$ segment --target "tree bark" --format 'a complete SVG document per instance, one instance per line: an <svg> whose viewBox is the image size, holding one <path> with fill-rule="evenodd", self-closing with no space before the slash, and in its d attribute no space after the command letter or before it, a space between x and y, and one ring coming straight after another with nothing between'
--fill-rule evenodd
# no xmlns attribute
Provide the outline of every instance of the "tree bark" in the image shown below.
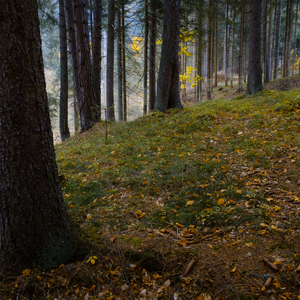
<svg viewBox="0 0 300 300"><path fill-rule="evenodd" d="M180 9L180 0L172 0L174 1L165 0L164 6L163 33L163 39L161 57L158 79L156 109L163 112L170 108L183 108L180 100L179 81L179 64L178 53Z"/></svg>
<svg viewBox="0 0 300 300"><path fill-rule="evenodd" d="M37 3L37 0L18 1L2 1L1 8L0 29L0 67L1 71L0 82L0 273L17 273L27 268L56 266L60 264L70 262L76 253L78 242L73 225L66 210L59 185L47 99L42 56Z"/></svg>
<svg viewBox="0 0 300 300"><path fill-rule="evenodd" d="M203 2L202 0L198 0L199 8L198 6L197 17L198 32L197 39L197 44L198 42L197 51L197 75L202 78L203 60L203 18L202 14ZM197 97L198 101L202 101L202 79L199 83L198 81L197 90Z"/></svg>
<svg viewBox="0 0 300 300"><path fill-rule="evenodd" d="M156 37L157 33L156 16L156 5L155 0L151 0L151 18L150 39L150 51L149 55L150 59L149 64L149 108L150 112L154 111L155 105L155 90L156 86L155 82L156 66Z"/></svg>
<svg viewBox="0 0 300 300"><path fill-rule="evenodd" d="M214 10L215 24L215 31L214 29L215 34L215 38L214 53L214 86L217 87L218 85L218 4L216 1Z"/></svg>
<svg viewBox="0 0 300 300"><path fill-rule="evenodd" d="M242 74L243 56L244 37L244 27L245 9L245 4L243 4L241 8L241 17L240 32L239 51L239 58L238 71L239 83L238 85L239 89L239 93L243 92L242 91Z"/></svg>
<svg viewBox="0 0 300 300"><path fill-rule="evenodd" d="M249 58L248 75L247 90L247 94L251 95L257 93L263 89L262 81L261 58L261 0L251 0L250 5L251 5L250 10L251 8L250 19L250 26L249 49Z"/></svg>
<svg viewBox="0 0 300 300"><path fill-rule="evenodd" d="M277 21L276 26L275 40L274 53L274 67L273 80L277 79L278 75L279 56L279 51L280 37L281 19L281 0L278 0L277 3L277 7L276 12L277 12L276 16Z"/></svg>
<svg viewBox="0 0 300 300"><path fill-rule="evenodd" d="M232 28L232 41L230 54L231 60L230 58L231 64L230 62L231 67L230 74L230 87L233 88L233 81L234 69L233 65L234 59L234 53L235 35L235 11L233 10Z"/></svg>
<svg viewBox="0 0 300 300"><path fill-rule="evenodd" d="M93 58L92 62L93 70L93 85L95 93L96 109L97 119L100 120L101 118L101 41L102 35L101 37L102 23L102 0L94 0L93 4L94 14L93 38L92 49Z"/></svg>
<svg viewBox="0 0 300 300"><path fill-rule="evenodd" d="M148 26L148 0L144 0L145 4L145 19L144 23L145 27L144 42L144 86L143 111L143 115L146 115L147 113L148 92Z"/></svg>
<svg viewBox="0 0 300 300"><path fill-rule="evenodd" d="M207 100L211 100L212 98L212 48L213 20L213 5L212 0L209 0L209 7L208 26L208 34L207 32L208 37L207 56Z"/></svg>
<svg viewBox="0 0 300 300"><path fill-rule="evenodd" d="M118 4L117 11L117 63L118 83L118 118L119 122L123 121L123 94L122 96L123 88L122 63L122 37L121 16L121 9Z"/></svg>
<svg viewBox="0 0 300 300"><path fill-rule="evenodd" d="M293 61L292 74L293 76L295 72L294 68L295 69L296 58L297 42L297 28L298 14L298 10L299 0L297 0L296 4L295 21L294 38L294 46Z"/></svg>
<svg viewBox="0 0 300 300"><path fill-rule="evenodd" d="M225 87L229 86L228 85L228 25L229 9L229 5L230 4L226 3L226 14L225 18L226 18L225 32L224 37L225 35L224 44L224 63L223 67L224 75Z"/></svg>
<svg viewBox="0 0 300 300"><path fill-rule="evenodd" d="M66 22L65 23L64 5L63 0L59 0L59 17L60 39L60 120L60 130L61 140L63 141L70 137L70 133L68 125L68 64L67 45Z"/></svg>
<svg viewBox="0 0 300 300"><path fill-rule="evenodd" d="M107 53L106 78L107 82L106 87L106 92L107 120L111 121L115 121L114 100L114 43L115 9L115 0L109 0L108 5L108 19L107 42Z"/></svg>
<svg viewBox="0 0 300 300"><path fill-rule="evenodd" d="M122 42L123 54L122 61L123 79L123 110L124 108L123 115L124 121L127 121L127 104L126 85L126 56L125 37L125 0L123 0L122 3Z"/></svg>

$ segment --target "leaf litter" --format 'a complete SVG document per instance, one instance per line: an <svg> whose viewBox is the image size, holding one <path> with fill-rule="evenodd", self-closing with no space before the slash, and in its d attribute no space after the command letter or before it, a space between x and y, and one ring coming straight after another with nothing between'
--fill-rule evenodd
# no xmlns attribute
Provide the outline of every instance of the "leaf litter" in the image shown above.
<svg viewBox="0 0 300 300"><path fill-rule="evenodd" d="M299 215L300 211L299 174L300 151L299 138L300 102L297 89L285 92L267 90L254 97L206 102L189 107L182 111L173 110L166 114L154 113L127 124L109 124L108 144L105 144L104 125L100 123L83 135L75 137L56 147L59 171L63 176L62 188L68 209L75 222L80 225L84 233L95 247L85 260L47 270L25 269L20 276L13 278L1 277L0 295L4 299L217 299L300 299Z"/></svg>

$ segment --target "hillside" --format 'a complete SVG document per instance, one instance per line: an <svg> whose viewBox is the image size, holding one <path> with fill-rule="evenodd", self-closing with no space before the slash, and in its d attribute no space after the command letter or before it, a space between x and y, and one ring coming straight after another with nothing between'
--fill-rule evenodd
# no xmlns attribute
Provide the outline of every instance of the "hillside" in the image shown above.
<svg viewBox="0 0 300 300"><path fill-rule="evenodd" d="M299 244L300 182L299 170L300 160L300 95L297 89L287 91L267 90L251 97L240 96L230 99L199 103L182 110L172 110L167 113L153 113L129 123L100 123L87 132L79 135L56 147L59 174L63 175L62 189L69 212L88 240L96 247L85 260L48 271L26 269L20 277L12 279L2 279L6 286L1 290L5 300L10 295L41 299L47 295L59 299L261 299L300 299L300 248Z"/></svg>

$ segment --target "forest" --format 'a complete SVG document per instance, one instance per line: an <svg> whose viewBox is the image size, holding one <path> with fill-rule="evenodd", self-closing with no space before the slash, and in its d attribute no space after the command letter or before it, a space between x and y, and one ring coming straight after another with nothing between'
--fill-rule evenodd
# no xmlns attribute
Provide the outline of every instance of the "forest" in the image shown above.
<svg viewBox="0 0 300 300"><path fill-rule="evenodd" d="M0 299L141 299L204 300L247 299L300 300L300 168L300 34L298 26L299 0L77 0L3 0L0 4L0 184Z"/></svg>

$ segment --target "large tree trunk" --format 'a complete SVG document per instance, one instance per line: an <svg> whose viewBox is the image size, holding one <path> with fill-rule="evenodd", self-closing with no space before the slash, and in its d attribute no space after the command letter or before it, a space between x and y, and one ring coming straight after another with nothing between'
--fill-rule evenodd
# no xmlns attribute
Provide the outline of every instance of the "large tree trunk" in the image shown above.
<svg viewBox="0 0 300 300"><path fill-rule="evenodd" d="M65 21L64 6L63 0L59 0L59 16L60 38L60 84L60 125L60 130L61 140L63 141L70 137L70 133L68 125L68 67L67 46L66 23Z"/></svg>
<svg viewBox="0 0 300 300"><path fill-rule="evenodd" d="M93 57L93 85L95 93L96 109L97 119L100 120L101 118L101 38L102 16L102 0L94 0L93 6L94 10L94 18L92 51Z"/></svg>
<svg viewBox="0 0 300 300"><path fill-rule="evenodd" d="M106 77L107 82L106 85L106 98L107 116L107 120L111 121L115 121L114 100L114 44L115 10L115 0L109 0L108 5L108 19L107 42L107 54Z"/></svg>
<svg viewBox="0 0 300 300"><path fill-rule="evenodd" d="M214 14L215 20L215 29L214 31L215 35L214 56L214 86L217 87L218 83L218 4L216 1L215 6L215 10Z"/></svg>
<svg viewBox="0 0 300 300"><path fill-rule="evenodd" d="M264 79L264 83L266 83L269 81L268 76L268 52L267 33L267 0L263 0L263 26L262 45L262 55L263 69Z"/></svg>
<svg viewBox="0 0 300 300"><path fill-rule="evenodd" d="M262 81L261 58L261 0L251 0L250 4L251 6L250 21L249 54L248 78L247 87L247 94L254 94L263 89Z"/></svg>
<svg viewBox="0 0 300 300"><path fill-rule="evenodd" d="M171 1L165 0L164 8L163 31L163 39L161 57L158 79L156 109L163 112L170 108L183 108L180 100L179 81L179 65L178 52L180 9L180 0L175 0Z"/></svg>
<svg viewBox="0 0 300 300"><path fill-rule="evenodd" d="M150 51L149 55L150 59L149 64L149 109L151 113L154 110L155 106L155 91L156 83L155 85L156 64L156 30L157 32L156 25L156 5L155 0L151 0L151 19L150 40Z"/></svg>
<svg viewBox="0 0 300 300"><path fill-rule="evenodd" d="M77 239L74 233L74 228L66 210L59 185L46 92L37 7L37 0L17 1L2 1L1 8L0 29L0 49L1 72L0 81L0 272L8 273L19 272L25 268L42 267L47 267L69 262L77 251Z"/></svg>

